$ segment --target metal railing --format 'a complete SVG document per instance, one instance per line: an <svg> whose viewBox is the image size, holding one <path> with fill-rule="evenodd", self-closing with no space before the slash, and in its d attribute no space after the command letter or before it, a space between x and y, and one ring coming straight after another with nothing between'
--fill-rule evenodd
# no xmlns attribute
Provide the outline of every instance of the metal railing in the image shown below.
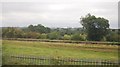
<svg viewBox="0 0 120 67"><path fill-rule="evenodd" d="M37 57L33 56L29 56L21 55L23 56L17 55L11 55L9 61L13 61L14 59L14 63L18 64L22 64L22 63L26 65L118 65L118 61L103 60L97 60L83 59L77 59L69 58L55 57L49 57L41 56Z"/></svg>

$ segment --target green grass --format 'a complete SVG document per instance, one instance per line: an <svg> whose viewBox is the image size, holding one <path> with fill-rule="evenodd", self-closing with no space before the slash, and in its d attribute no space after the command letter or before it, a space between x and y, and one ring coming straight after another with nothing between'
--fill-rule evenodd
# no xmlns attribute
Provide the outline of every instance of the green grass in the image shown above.
<svg viewBox="0 0 120 67"><path fill-rule="evenodd" d="M118 46L112 45L113 46L109 45L105 45L93 44L86 44L88 45L82 44L77 44L63 43L59 43L43 42L38 42L22 41L17 41L3 40L2 42L3 54L3 58L4 56L15 55L23 55L30 56L28 55L37 56L50 56L59 57L57 56L62 57L76 58L85 59L94 59L92 60L96 59L109 60L117 60L118 58Z"/></svg>

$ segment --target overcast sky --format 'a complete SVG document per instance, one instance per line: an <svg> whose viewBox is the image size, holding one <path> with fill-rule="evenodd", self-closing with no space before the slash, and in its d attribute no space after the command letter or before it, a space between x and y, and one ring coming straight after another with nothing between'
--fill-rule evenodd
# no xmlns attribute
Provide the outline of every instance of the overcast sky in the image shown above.
<svg viewBox="0 0 120 67"><path fill-rule="evenodd" d="M83 16L84 16L89 13L98 17L103 17L109 20L110 26L110 28L118 28L118 1L120 0L1 0L0 8L2 8L2 10L0 10L1 13L2 11L2 15L0 15L0 21L2 21L2 26L8 26L21 27L25 27L31 24L35 25L37 24L41 24L48 27L82 27L79 22L80 22L80 17Z"/></svg>

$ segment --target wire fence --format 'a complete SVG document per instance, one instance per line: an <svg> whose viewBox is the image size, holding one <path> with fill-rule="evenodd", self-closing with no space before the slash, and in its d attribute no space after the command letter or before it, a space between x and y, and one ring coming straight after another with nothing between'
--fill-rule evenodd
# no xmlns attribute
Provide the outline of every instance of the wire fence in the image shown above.
<svg viewBox="0 0 120 67"><path fill-rule="evenodd" d="M33 56L29 56L21 55L23 56L17 55L11 55L9 60L10 62L14 61L15 64L19 64L30 65L118 65L118 61L103 60L97 60L83 59L77 59L69 58L55 57L49 57L41 56L37 57Z"/></svg>

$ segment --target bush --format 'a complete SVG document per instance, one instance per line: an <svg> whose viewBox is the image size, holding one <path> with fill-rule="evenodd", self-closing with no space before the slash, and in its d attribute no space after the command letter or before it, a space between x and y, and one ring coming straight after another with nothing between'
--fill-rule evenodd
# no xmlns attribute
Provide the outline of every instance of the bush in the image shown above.
<svg viewBox="0 0 120 67"><path fill-rule="evenodd" d="M7 38L22 38L23 36L23 31L20 29L12 27L8 27L3 29L2 30L2 37Z"/></svg>
<svg viewBox="0 0 120 67"><path fill-rule="evenodd" d="M72 35L71 40L79 40L83 41L85 39L78 33L76 33Z"/></svg>
<svg viewBox="0 0 120 67"><path fill-rule="evenodd" d="M120 41L120 35L116 33L113 32L109 34L106 36L106 39L107 41L118 42Z"/></svg>
<svg viewBox="0 0 120 67"><path fill-rule="evenodd" d="M71 36L69 35L64 35L63 38L65 40L71 40Z"/></svg>
<svg viewBox="0 0 120 67"><path fill-rule="evenodd" d="M59 32L53 32L49 33L47 37L50 39L60 39L60 37L61 37Z"/></svg>
<svg viewBox="0 0 120 67"><path fill-rule="evenodd" d="M44 33L40 35L39 38L42 39L47 39L47 34Z"/></svg>
<svg viewBox="0 0 120 67"><path fill-rule="evenodd" d="M27 32L29 33L25 33L24 35L26 38L30 38L37 39L39 38L40 34L35 32Z"/></svg>

